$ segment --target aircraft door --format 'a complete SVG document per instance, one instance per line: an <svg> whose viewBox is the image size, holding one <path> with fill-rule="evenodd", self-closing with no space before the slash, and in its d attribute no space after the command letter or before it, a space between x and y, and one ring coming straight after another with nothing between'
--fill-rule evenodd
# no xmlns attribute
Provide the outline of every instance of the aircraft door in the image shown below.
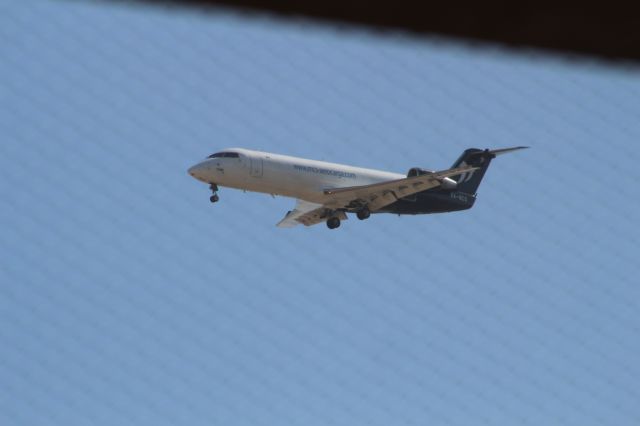
<svg viewBox="0 0 640 426"><path fill-rule="evenodd" d="M262 177L263 173L263 159L261 158L251 158L250 161L250 176L258 178Z"/></svg>

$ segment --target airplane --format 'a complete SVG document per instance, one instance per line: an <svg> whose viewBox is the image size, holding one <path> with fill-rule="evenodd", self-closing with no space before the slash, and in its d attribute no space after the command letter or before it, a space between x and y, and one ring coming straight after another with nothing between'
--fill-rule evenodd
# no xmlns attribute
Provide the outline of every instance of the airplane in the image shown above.
<svg viewBox="0 0 640 426"><path fill-rule="evenodd" d="M449 212L470 209L476 200L476 191L492 159L499 155L527 148L522 146L494 150L471 148L464 151L449 169L438 171L425 170L417 167L411 168L406 175L384 171L294 157L240 148L230 148L213 154L188 169L188 173L196 179L208 184L212 193L210 200L213 204L219 200L218 191L220 186L248 191L297 198L296 207L287 213L277 226L286 228L301 224L309 226L324 222L330 230L338 228L343 220L348 219L347 213L354 213L360 221L369 218L372 213L391 213L401 215L411 215Z"/></svg>

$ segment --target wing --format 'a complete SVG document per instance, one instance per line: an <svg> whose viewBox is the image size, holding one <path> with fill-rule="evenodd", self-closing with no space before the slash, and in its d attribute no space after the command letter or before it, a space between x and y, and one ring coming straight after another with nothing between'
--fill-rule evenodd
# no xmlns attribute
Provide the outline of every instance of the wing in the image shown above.
<svg viewBox="0 0 640 426"><path fill-rule="evenodd" d="M276 226L284 228L288 228L293 227L299 224L304 224L305 226L309 226L326 221L328 217L335 213L334 210L324 205L305 201L299 199L294 210L288 212L285 216ZM343 212L338 216L342 219L346 219L346 214Z"/></svg>
<svg viewBox="0 0 640 426"><path fill-rule="evenodd" d="M371 212L378 210L400 199L441 185L444 178L457 175L478 169L470 165L441 171L426 173L421 175L390 181L367 185L351 187L330 189L324 191L327 201L322 205L330 209L347 208L351 208L359 206L367 206Z"/></svg>
<svg viewBox="0 0 640 426"><path fill-rule="evenodd" d="M285 216L276 226L281 227L293 227L299 224L309 226L323 222L333 215L337 215L341 220L348 219L344 210L367 206L373 212L404 197L433 188L440 186L444 178L457 175L477 169L477 167L465 166L437 172L431 172L416 176L373 184L351 187L328 189L324 191L326 201L322 204L298 200L295 209L288 212Z"/></svg>

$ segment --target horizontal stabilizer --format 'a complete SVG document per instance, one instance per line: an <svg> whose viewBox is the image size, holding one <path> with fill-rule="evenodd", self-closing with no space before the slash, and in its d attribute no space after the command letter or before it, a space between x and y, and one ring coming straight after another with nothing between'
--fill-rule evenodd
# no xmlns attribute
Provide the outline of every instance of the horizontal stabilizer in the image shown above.
<svg viewBox="0 0 640 426"><path fill-rule="evenodd" d="M495 156L523 149L526 149L530 147L526 146L518 146L520 147L515 147L499 149L492 150L486 151L486 152Z"/></svg>

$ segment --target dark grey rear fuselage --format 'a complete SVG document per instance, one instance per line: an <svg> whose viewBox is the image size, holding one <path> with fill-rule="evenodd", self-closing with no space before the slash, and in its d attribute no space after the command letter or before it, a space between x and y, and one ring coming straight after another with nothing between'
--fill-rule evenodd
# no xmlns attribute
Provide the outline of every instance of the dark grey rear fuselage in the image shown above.
<svg viewBox="0 0 640 426"><path fill-rule="evenodd" d="M475 201L475 195L469 194L459 191L449 191L434 189L415 194L415 196L401 199L379 210L380 213L404 214L419 214L440 213L464 210L471 208Z"/></svg>

